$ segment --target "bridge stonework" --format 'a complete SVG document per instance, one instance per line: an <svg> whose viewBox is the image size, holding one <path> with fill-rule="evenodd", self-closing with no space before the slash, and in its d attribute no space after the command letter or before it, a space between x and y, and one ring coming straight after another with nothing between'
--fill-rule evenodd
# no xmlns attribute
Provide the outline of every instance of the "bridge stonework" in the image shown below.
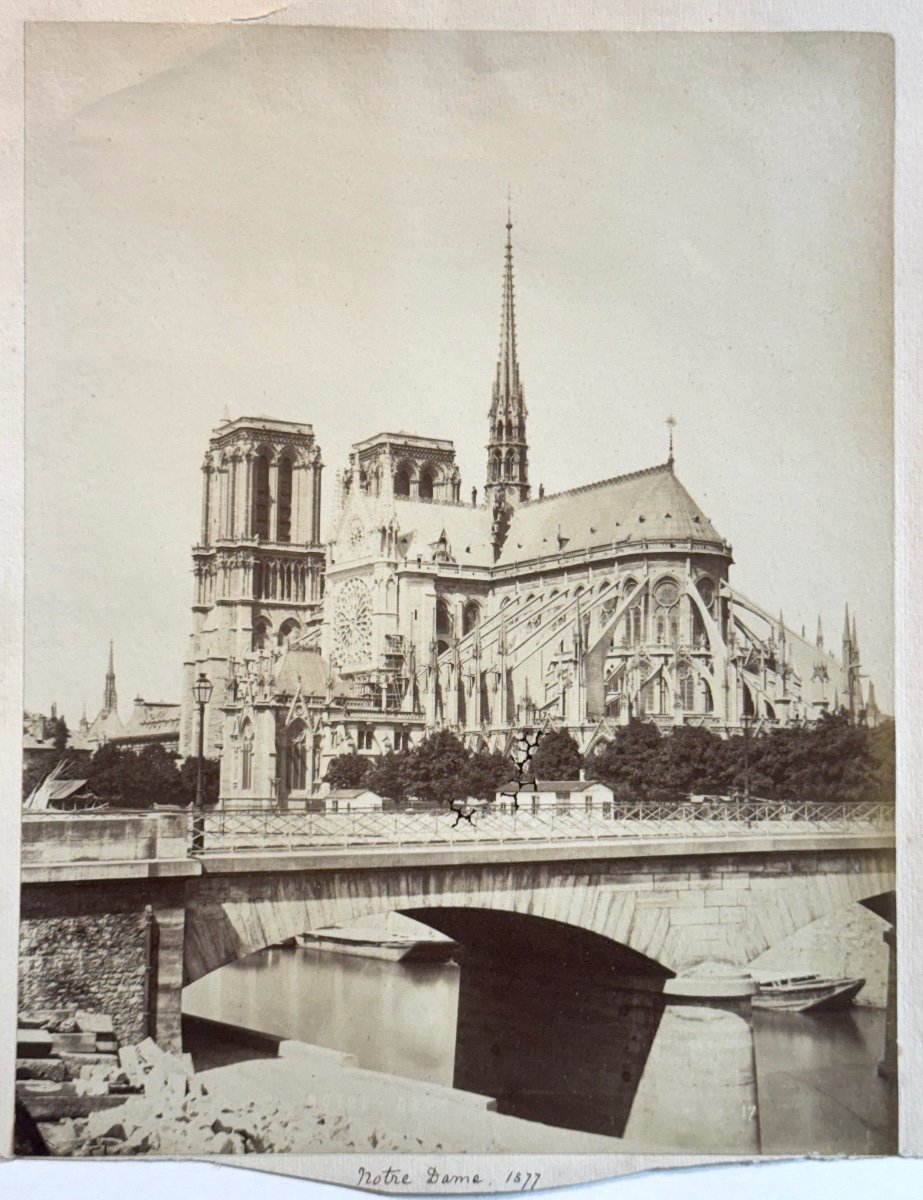
<svg viewBox="0 0 923 1200"><path fill-rule="evenodd" d="M35 821L24 839L20 973L21 1001L30 1008L60 1008L78 1004L111 1011L122 1039L151 1034L164 1048L181 1050L182 987L223 966L308 930L390 911L410 911L459 934L467 950L533 955L543 964L572 958L579 975L581 946L615 964L611 971L592 975L593 985L628 990L650 1019L649 1037L635 1075L624 1135L627 1144L647 1149L749 1153L760 1149L758 1097L750 999L756 988L746 966L814 921L895 888L893 837L885 832L742 830L740 834L629 838L533 843L330 846L189 854L180 815L113 816L101 822L55 815ZM616 1050L626 1040L614 1032Z"/></svg>
<svg viewBox="0 0 923 1200"><path fill-rule="evenodd" d="M593 932L641 954L677 974L704 962L721 962L744 967L768 949L820 917L894 887L894 852L878 848L722 855L717 854L554 862L501 862L443 865L300 869L221 872L218 862L186 884L185 981L189 983L232 961L307 930L389 911L441 908L493 909L541 918Z"/></svg>

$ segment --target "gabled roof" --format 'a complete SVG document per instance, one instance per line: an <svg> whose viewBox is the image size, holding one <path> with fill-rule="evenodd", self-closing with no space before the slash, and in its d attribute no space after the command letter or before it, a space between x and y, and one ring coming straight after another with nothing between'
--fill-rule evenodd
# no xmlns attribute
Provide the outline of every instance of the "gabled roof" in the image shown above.
<svg viewBox="0 0 923 1200"><path fill-rule="evenodd" d="M453 503L396 498L395 512L399 527L398 545L402 554L412 562L419 554L425 563L433 560L433 548L444 531L452 559L461 565L489 567L493 564L493 553L490 539L491 529L491 515L487 508Z"/></svg>
<svg viewBox="0 0 923 1200"><path fill-rule="evenodd" d="M335 697L352 693L353 689L333 671L329 662L316 650L298 647L288 647L274 667L274 679L276 692L286 695L295 695L299 690L303 696L326 696L329 689Z"/></svg>
<svg viewBox="0 0 923 1200"><path fill-rule="evenodd" d="M668 463L530 501L514 510L508 534L497 565L501 566L538 558L625 542L662 539L679 541L693 539L720 542L724 540L676 477Z"/></svg>
<svg viewBox="0 0 923 1200"><path fill-rule="evenodd" d="M324 799L354 799L366 795L370 795L377 796L378 794L369 788L357 788L353 789L343 789L331 790Z"/></svg>
<svg viewBox="0 0 923 1200"><path fill-rule="evenodd" d="M149 702L136 699L132 714L121 735L125 737L141 737L179 735L181 707L180 703L169 703Z"/></svg>

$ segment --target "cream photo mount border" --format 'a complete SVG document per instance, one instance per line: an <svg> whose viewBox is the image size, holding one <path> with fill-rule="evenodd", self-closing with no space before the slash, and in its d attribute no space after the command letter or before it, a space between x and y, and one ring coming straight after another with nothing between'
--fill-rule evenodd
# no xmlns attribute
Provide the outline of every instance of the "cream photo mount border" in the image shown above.
<svg viewBox="0 0 923 1200"><path fill-rule="evenodd" d="M911 0L832 0L815 3L715 3L664 0L656 6L624 0L568 4L547 0L526 4L493 0L436 4L338 0L290 5L272 13L272 4L191 0L180 3L103 0L36 1L11 4L0 19L0 119L11 168L3 175L0 267L6 301L0 314L4 344L15 347L10 383L11 404L4 406L0 459L3 504L0 508L0 543L7 548L1 593L7 615L0 646L5 681L2 765L6 828L18 828L22 642L23 484L23 260L21 59L24 21L111 21L196 24L228 22L433 30L466 29L699 33L881 32L894 37L896 56L895 247L896 574L898 663L896 709L898 732L898 893L901 931L923 927L923 898L913 868L920 851L922 814L910 801L921 778L922 741L906 735L921 723L921 695L911 684L923 675L917 602L910 581L923 577L923 554L913 531L923 515L918 481L923 475L923 451L913 403L919 384L919 330L923 325L923 283L919 272L923 159L918 137L923 109L923 10ZM510 1172L539 1174L542 1189L654 1169L748 1160L716 1156L630 1156L580 1157L550 1154L545 1156L417 1155L409 1184L375 1189L417 1194L522 1190L509 1184ZM923 1154L923 1054L919 997L923 991L923 966L919 952L899 935L900 1147L904 1155ZM0 876L0 980L0 1034L8 1086L0 1089L0 1125L12 1127L19 858L16 838L5 838ZM292 1155L211 1160L356 1187L360 1165L374 1177L394 1162L394 1156ZM449 1175L482 1177L483 1184L455 1186L420 1184L420 1165Z"/></svg>

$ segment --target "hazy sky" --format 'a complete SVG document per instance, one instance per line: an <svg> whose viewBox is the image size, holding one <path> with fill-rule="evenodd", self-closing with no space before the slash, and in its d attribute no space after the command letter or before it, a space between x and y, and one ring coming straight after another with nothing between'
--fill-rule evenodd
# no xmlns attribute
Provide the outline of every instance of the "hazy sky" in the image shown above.
<svg viewBox="0 0 923 1200"><path fill-rule="evenodd" d="M650 35L438 34L232 27L34 25L27 32L27 525L26 706L44 710L56 699L71 723L100 706L108 642L113 636L123 716L133 696L178 700L192 593L189 550L198 533L202 452L223 412L312 422L325 459L325 519L350 443L387 427L455 439L466 494L483 484L487 412L498 338L506 192L512 186L520 361L530 415L531 479L553 491L664 461L667 415L676 416L677 474L735 550L735 586L810 635L821 612L828 642L838 649L845 601L857 612L864 663L886 708L892 707L891 42L875 35Z"/></svg>

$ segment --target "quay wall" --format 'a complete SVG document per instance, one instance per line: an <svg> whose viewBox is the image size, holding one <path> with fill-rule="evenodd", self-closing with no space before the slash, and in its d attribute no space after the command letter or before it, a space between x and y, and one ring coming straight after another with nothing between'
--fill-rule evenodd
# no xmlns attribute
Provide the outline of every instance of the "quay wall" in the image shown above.
<svg viewBox="0 0 923 1200"><path fill-rule="evenodd" d="M182 881L159 881L155 884L135 881L24 886L21 901L19 976L19 1009L36 1010L76 1007L111 1015L120 1042L135 1043L150 1035L166 1048L181 1048L180 1020L184 915Z"/></svg>

